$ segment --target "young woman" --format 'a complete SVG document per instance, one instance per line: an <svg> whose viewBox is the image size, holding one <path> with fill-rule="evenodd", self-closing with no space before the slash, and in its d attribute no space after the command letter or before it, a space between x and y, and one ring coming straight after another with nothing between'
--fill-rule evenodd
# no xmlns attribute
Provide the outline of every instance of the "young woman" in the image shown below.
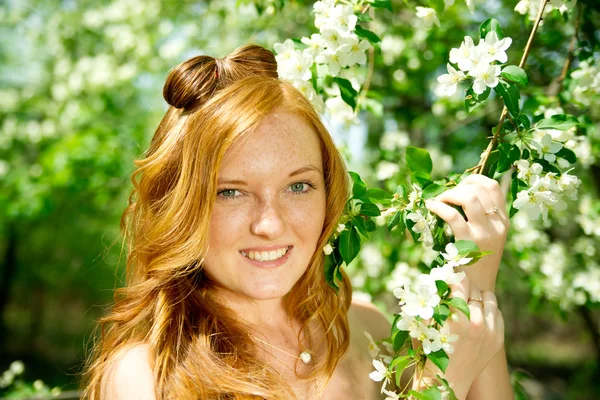
<svg viewBox="0 0 600 400"><path fill-rule="evenodd" d="M331 138L310 103L289 84L278 79L274 54L256 45L246 45L221 60L202 55L182 63L169 73L163 94L170 107L158 127L145 158L136 162L130 203L123 216L122 227L127 240L127 287L117 290L113 312L101 320L104 334L89 362L86 374L84 399L382 399L381 386L368 378L373 369L365 329L377 339L389 336L390 324L372 305L351 302L351 286L346 275L337 294L324 281L322 249L335 228L349 192L346 168ZM461 334L446 374L460 398L479 399L509 399L510 391L502 347L503 325L492 290L504 242L507 222L502 195L494 181L481 177L473 177L429 204L430 209L448 221L458 238L469 238L497 255L481 262L453 292L469 301L472 319L455 321L453 329ZM466 211L468 223L446 203L461 204Z"/></svg>

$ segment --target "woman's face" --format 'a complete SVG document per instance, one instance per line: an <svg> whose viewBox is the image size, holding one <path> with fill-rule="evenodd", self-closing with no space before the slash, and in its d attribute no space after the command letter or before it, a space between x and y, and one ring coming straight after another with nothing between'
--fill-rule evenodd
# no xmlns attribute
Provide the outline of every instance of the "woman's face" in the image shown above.
<svg viewBox="0 0 600 400"><path fill-rule="evenodd" d="M230 293L258 300L280 298L287 294L304 273L314 252L324 224L326 202L320 142L312 126L300 116L280 110L276 110L265 118L254 132L234 145L227 151L219 171L217 194L210 223L209 251L204 263L204 271Z"/></svg>

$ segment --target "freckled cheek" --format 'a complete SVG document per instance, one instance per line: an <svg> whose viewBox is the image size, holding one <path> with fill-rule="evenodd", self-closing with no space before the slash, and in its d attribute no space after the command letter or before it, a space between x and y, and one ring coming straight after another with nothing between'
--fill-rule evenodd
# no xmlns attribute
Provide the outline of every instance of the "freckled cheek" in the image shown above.
<svg viewBox="0 0 600 400"><path fill-rule="evenodd" d="M250 221L249 212L242 207L221 207L215 206L211 219L210 228L210 242L211 248L230 248L236 241L239 237L247 232Z"/></svg>
<svg viewBox="0 0 600 400"><path fill-rule="evenodd" d="M319 197L316 196L308 201L297 201L287 207L286 208L286 222L290 228L294 230L297 234L305 240L308 240L316 242L322 230L325 211L325 201Z"/></svg>

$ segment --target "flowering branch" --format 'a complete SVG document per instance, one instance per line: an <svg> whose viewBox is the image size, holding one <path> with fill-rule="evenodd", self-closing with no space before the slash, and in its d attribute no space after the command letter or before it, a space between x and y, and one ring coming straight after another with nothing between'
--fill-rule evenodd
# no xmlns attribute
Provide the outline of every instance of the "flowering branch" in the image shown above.
<svg viewBox="0 0 600 400"><path fill-rule="evenodd" d="M491 153L495 148L501 132L505 118L509 115L508 108L504 106L500 116L499 121L491 141L482 155L480 163L474 168L473 172L479 174L483 174L488 160ZM533 40L542 19L543 13L548 0L541 0L541 4L531 32L524 50L523 55L519 64L519 68L523 68L525 64L529 54Z"/></svg>
<svg viewBox="0 0 600 400"><path fill-rule="evenodd" d="M455 396L447 381L440 375L422 387L399 394L387 390L386 386L393 378L399 388L401 374L411 365L416 365L419 381L427 359L445 373L453 348L451 343L459 338L444 324L453 312L464 312L469 318L469 309L465 301L451 296L450 286L459 282L465 275L454 268L472 264L489 253L481 251L471 241L456 241L445 222L427 210L425 202L454 186L463 177L434 181L431 176L433 166L431 157L426 150L408 146L406 150L406 162L410 172L411 186L399 185L393 194L378 188L369 188L357 173L351 172L352 192L337 228L323 248L325 279L334 290L338 290L342 279L341 268L350 264L360 252L362 241L377 229L373 217L385 216L389 231L409 232L415 241L440 253L430 266L429 272L418 276L414 285L393 290L401 309L395 318L390 337L377 344L370 337L374 370L370 375L373 380L383 383L382 391L391 399L411 397L429 399L438 398L444 393L452 400ZM520 89L528 85L528 76L523 70L547 2L543 0L519 65L505 65L508 59L506 52L513 40L505 37L498 21L490 18L481 24L479 45L468 35L459 48L451 50L446 73L438 78L440 94L453 95L461 81L474 80L466 92L465 105L469 113L485 102L493 88L504 102L499 122L479 164L465 172L483 173L489 163L486 173L492 177L499 177L515 165L518 169L512 174L511 192L514 202L511 207L510 216L523 208L532 219L542 216L545 221L549 210L564 208L563 196L575 198L580 180L564 171L577 161L575 154L563 145L579 122L574 116L561 114L542 119L534 124L520 109ZM344 1L337 5L335 0L323 0L315 3L315 24L321 33L295 41L289 40L275 45L280 77L291 81L321 110L323 105L335 116L340 114L346 122L353 122L370 86L374 67L374 48L380 41L378 36L358 24L371 21L372 7L392 9L390 1L362 0ZM369 54L367 74L363 87L341 76L354 66L367 64L366 50ZM417 11L418 16L438 25L435 10L419 7ZM387 355L380 355L379 345L385 346ZM503 124L507 117L511 126ZM301 42L306 46L298 50Z"/></svg>

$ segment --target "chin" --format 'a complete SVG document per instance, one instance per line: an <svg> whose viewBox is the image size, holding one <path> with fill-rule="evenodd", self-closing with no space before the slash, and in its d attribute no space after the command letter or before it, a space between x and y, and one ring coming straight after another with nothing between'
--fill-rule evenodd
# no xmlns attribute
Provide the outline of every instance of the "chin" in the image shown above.
<svg viewBox="0 0 600 400"><path fill-rule="evenodd" d="M281 298L288 294L291 290L294 285L292 284L284 284L278 283L276 284L257 284L257 286L252 288L247 288L242 292L247 296L256 300L268 300Z"/></svg>

